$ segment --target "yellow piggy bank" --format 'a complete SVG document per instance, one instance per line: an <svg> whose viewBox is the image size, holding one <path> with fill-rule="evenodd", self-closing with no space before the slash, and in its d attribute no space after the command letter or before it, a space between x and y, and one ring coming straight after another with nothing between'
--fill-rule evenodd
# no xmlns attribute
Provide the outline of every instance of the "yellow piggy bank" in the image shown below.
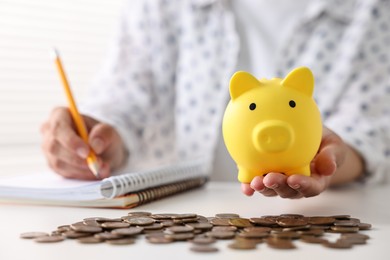
<svg viewBox="0 0 390 260"><path fill-rule="evenodd" d="M247 72L240 71L235 73L230 80L230 95L231 99L224 113L222 128L224 141L228 151L238 167L238 180L243 183L250 183L255 176L260 176L272 172L280 172L287 175L298 174L310 176L310 163L318 151L322 135L322 127L321 116L313 97L314 85L314 78L312 72L307 67L299 67L290 72L284 79L274 78L270 80L264 79L259 80Z"/></svg>

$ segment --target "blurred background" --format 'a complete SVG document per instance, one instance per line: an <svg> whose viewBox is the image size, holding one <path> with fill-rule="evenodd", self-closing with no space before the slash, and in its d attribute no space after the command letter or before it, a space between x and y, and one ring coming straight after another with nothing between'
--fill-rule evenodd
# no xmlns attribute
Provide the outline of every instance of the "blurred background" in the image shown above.
<svg viewBox="0 0 390 260"><path fill-rule="evenodd" d="M45 121L53 107L60 105L66 105L66 99L53 61L50 56L50 50L54 46L59 50L77 103L81 102L101 65L106 52L108 43L119 17L122 0L66 0L0 0L0 175L4 175L39 171L47 169L45 160L41 151L40 125Z"/></svg>

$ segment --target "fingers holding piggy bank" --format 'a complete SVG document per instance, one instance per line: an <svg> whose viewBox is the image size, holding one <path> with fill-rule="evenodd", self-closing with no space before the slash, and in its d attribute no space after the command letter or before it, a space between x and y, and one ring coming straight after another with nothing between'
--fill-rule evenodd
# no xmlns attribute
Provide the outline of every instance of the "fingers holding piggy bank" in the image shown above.
<svg viewBox="0 0 390 260"><path fill-rule="evenodd" d="M314 78L312 72L307 67L300 67L290 72L284 79L274 78L269 80L265 79L258 80L250 74L245 72L238 72L233 75L230 82L230 93L231 99L225 111L223 122L223 137L228 151L238 167L238 180L242 183L250 183L255 176L262 176L271 172L279 172L289 176L295 174L310 176L310 164L317 152L321 142L322 130L321 116L313 97L314 87Z"/></svg>

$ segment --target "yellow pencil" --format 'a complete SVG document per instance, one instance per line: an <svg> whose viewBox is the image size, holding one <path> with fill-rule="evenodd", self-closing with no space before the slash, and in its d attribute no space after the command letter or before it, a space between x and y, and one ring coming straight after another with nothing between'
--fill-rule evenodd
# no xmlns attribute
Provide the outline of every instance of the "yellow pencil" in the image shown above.
<svg viewBox="0 0 390 260"><path fill-rule="evenodd" d="M88 134L85 123L80 115L75 102L71 91L70 86L63 68L59 54L57 50L53 47L53 57L55 61L56 66L61 79L62 84L64 88L67 98L70 111L78 132L81 138L88 144ZM99 173L99 165L96 156L94 152L90 147L90 152L87 159L88 166L96 178L100 178Z"/></svg>

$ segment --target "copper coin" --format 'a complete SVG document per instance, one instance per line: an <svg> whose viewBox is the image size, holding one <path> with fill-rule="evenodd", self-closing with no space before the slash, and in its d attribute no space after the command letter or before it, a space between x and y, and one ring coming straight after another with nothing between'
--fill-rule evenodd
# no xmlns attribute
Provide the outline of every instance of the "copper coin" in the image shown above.
<svg viewBox="0 0 390 260"><path fill-rule="evenodd" d="M256 249L257 245L258 244L249 240L237 240L227 246L232 249L246 250L249 250Z"/></svg>
<svg viewBox="0 0 390 260"><path fill-rule="evenodd" d="M176 241L181 241L193 239L194 235L193 233L175 233L171 234L166 234L166 237Z"/></svg>
<svg viewBox="0 0 390 260"><path fill-rule="evenodd" d="M89 237L85 237L79 238L77 240L78 242L84 244L95 244L103 242L103 240L95 237L93 236L87 236Z"/></svg>
<svg viewBox="0 0 390 260"><path fill-rule="evenodd" d="M272 232L271 235L272 237L280 239L296 239L300 237L300 235L296 232L290 231L286 231L288 232Z"/></svg>
<svg viewBox="0 0 390 260"><path fill-rule="evenodd" d="M32 239L44 236L49 236L49 234L45 232L26 232L21 234L20 233L20 238L28 239Z"/></svg>
<svg viewBox="0 0 390 260"><path fill-rule="evenodd" d="M308 222L309 221L305 218L296 218L285 217L281 218L278 218L276 222L279 226L286 227L292 227L303 226L307 226Z"/></svg>
<svg viewBox="0 0 390 260"><path fill-rule="evenodd" d="M249 220L252 224L261 226L265 226L270 227L275 225L276 223L276 219L259 218L249 218Z"/></svg>
<svg viewBox="0 0 390 260"><path fill-rule="evenodd" d="M153 214L149 216L152 218L158 220L171 220L173 216L177 216L179 214L168 213L164 213L166 214Z"/></svg>
<svg viewBox="0 0 390 260"><path fill-rule="evenodd" d="M354 227L359 226L359 223L355 222L356 221L346 220L338 220L332 224L335 226L339 226Z"/></svg>
<svg viewBox="0 0 390 260"><path fill-rule="evenodd" d="M143 231L152 230L159 230L163 228L164 227L163 224L159 223L154 223L151 225L146 225L141 227L145 230Z"/></svg>
<svg viewBox="0 0 390 260"><path fill-rule="evenodd" d="M359 231L359 227L343 226L333 226L332 225L331 230L338 233L355 233Z"/></svg>
<svg viewBox="0 0 390 260"><path fill-rule="evenodd" d="M148 237L147 240L149 243L156 244L163 244L172 243L174 240L171 238L164 236L150 236L152 237Z"/></svg>
<svg viewBox="0 0 390 260"><path fill-rule="evenodd" d="M219 213L215 215L215 217L220 218L237 218L241 217L237 214L233 213Z"/></svg>
<svg viewBox="0 0 390 260"><path fill-rule="evenodd" d="M213 225L209 223L204 223L204 222L202 223L189 223L186 225L193 227L195 229L205 230L209 230L213 228Z"/></svg>
<svg viewBox="0 0 390 260"><path fill-rule="evenodd" d="M330 242L328 241L322 244L323 245L326 247L330 248L339 249L348 249L352 247L352 244L346 240L340 240L340 239L335 242Z"/></svg>
<svg viewBox="0 0 390 260"><path fill-rule="evenodd" d="M100 227L100 223L95 220L83 220L83 224L89 226L93 226Z"/></svg>
<svg viewBox="0 0 390 260"><path fill-rule="evenodd" d="M139 211L137 212L130 212L129 211L128 216L137 217L151 216L153 214L149 212L145 212Z"/></svg>
<svg viewBox="0 0 390 260"><path fill-rule="evenodd" d="M135 242L136 241L132 238L122 238L118 239L114 239L106 240L107 243L114 245L125 245L134 244Z"/></svg>
<svg viewBox="0 0 390 260"><path fill-rule="evenodd" d="M143 226L147 225L151 225L156 222L155 221L153 218L147 217L136 217L134 218L123 220L129 223L131 225Z"/></svg>
<svg viewBox="0 0 390 260"><path fill-rule="evenodd" d="M214 226L212 229L212 231L220 231L227 232L225 231L235 232L238 228L234 226Z"/></svg>
<svg viewBox="0 0 390 260"><path fill-rule="evenodd" d="M94 234L95 237L100 239L105 240L118 239L123 238L123 236L109 232L104 232L100 233Z"/></svg>
<svg viewBox="0 0 390 260"><path fill-rule="evenodd" d="M235 226L238 228L252 227L253 226L251 222L250 223L249 219L243 218L233 218L229 220L230 225Z"/></svg>
<svg viewBox="0 0 390 260"><path fill-rule="evenodd" d="M101 224L101 228L102 227L106 229L111 229L126 228L130 226L130 224L125 222L105 222Z"/></svg>
<svg viewBox="0 0 390 260"><path fill-rule="evenodd" d="M81 232L79 232L71 230L69 231L64 232L61 234L67 238L73 239L82 237L86 237L91 235L91 233Z"/></svg>
<svg viewBox="0 0 390 260"><path fill-rule="evenodd" d="M230 226L230 219L222 218L214 218L210 220L210 223L215 226Z"/></svg>
<svg viewBox="0 0 390 260"><path fill-rule="evenodd" d="M65 238L62 236L41 236L36 238L35 237L34 241L40 243L51 243L60 242L64 240Z"/></svg>
<svg viewBox="0 0 390 260"><path fill-rule="evenodd" d="M296 248L294 244L293 244L291 240L287 239L286 239L268 238L266 241L268 245L269 246L276 249L294 249Z"/></svg>
<svg viewBox="0 0 390 260"><path fill-rule="evenodd" d="M269 234L271 233L265 232L249 231L244 231L246 232L241 232L236 235L239 237L251 239L254 238L265 238L271 235Z"/></svg>
<svg viewBox="0 0 390 260"><path fill-rule="evenodd" d="M90 226L83 224L73 224L69 227L71 227L71 229L77 232L84 233L97 233L102 232L102 228L98 226Z"/></svg>
<svg viewBox="0 0 390 260"><path fill-rule="evenodd" d="M247 227L243 229L243 231L248 232L267 232L269 233L272 229L269 227Z"/></svg>
<svg viewBox="0 0 390 260"><path fill-rule="evenodd" d="M207 233L207 236L212 237L218 239L231 239L235 237L235 232L229 231L212 231Z"/></svg>
<svg viewBox="0 0 390 260"><path fill-rule="evenodd" d="M62 233L67 231L71 230L70 225L62 225L57 227L57 231Z"/></svg>
<svg viewBox="0 0 390 260"><path fill-rule="evenodd" d="M195 237L191 242L195 244L211 244L216 242L216 239L212 237Z"/></svg>
<svg viewBox="0 0 390 260"><path fill-rule="evenodd" d="M205 253L217 252L219 251L218 248L207 245L195 245L191 247L190 246L190 250L194 252Z"/></svg>
<svg viewBox="0 0 390 260"><path fill-rule="evenodd" d="M359 230L368 230L372 228L372 225L368 223L360 223L358 224Z"/></svg>
<svg viewBox="0 0 390 260"><path fill-rule="evenodd" d="M331 217L324 217L318 216L314 216L309 218L309 224L318 225L326 225L333 224L336 220L335 218Z"/></svg>
<svg viewBox="0 0 390 260"><path fill-rule="evenodd" d="M182 233L191 232L195 229L193 227L189 226L174 226L166 228L166 231L170 233Z"/></svg>
<svg viewBox="0 0 390 260"><path fill-rule="evenodd" d="M172 216L171 218L174 219L192 219L197 218L197 214L191 213L186 213L184 214L177 214Z"/></svg>
<svg viewBox="0 0 390 260"><path fill-rule="evenodd" d="M113 230L111 233L116 235L125 236L132 236L140 234L144 229L141 227L131 227L127 228L121 228Z"/></svg>

